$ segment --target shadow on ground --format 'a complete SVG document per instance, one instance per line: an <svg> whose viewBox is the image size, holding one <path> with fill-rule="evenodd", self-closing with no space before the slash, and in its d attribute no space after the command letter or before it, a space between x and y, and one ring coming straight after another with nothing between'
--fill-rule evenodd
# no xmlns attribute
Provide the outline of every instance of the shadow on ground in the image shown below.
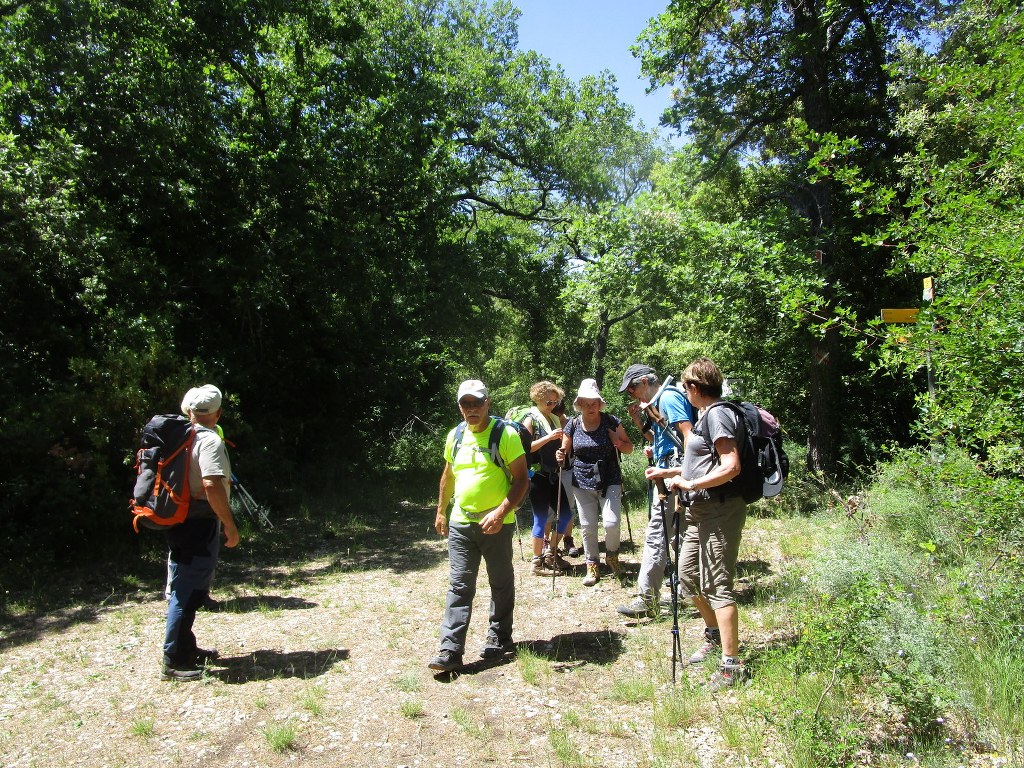
<svg viewBox="0 0 1024 768"><path fill-rule="evenodd" d="M223 611L284 610L313 608L307 601L287 596L262 596L263 591L282 593L341 573L385 569L399 574L432 568L447 559L447 551L433 527L435 508L425 506L397 505L395 511L369 512L316 522L296 519L275 519L274 529L246 531L238 548L222 550L213 590L215 596L225 596ZM166 552L161 535L137 536L127 525L125 550L135 550L135 556L108 563L82 562L58 572L38 575L31 588L0 594L0 651L32 642L45 635L59 633L77 624L95 621L109 612L152 602L161 602L166 572ZM236 584L257 595L226 598Z"/></svg>
<svg viewBox="0 0 1024 768"><path fill-rule="evenodd" d="M239 613L261 611L270 611L311 609L316 607L320 604L295 597L283 597L275 595L257 595L236 597L220 601L219 606L216 612L233 613Z"/></svg>
<svg viewBox="0 0 1024 768"><path fill-rule="evenodd" d="M556 663L555 668L560 664L571 667L582 663L607 664L613 663L624 651L624 633L608 629L599 631L577 632L557 635L548 640L532 640L519 642L517 648L527 650L538 656Z"/></svg>
<svg viewBox="0 0 1024 768"><path fill-rule="evenodd" d="M309 679L323 675L337 663L348 659L350 654L349 649L329 649L318 651L306 651L284 652L269 650L260 650L241 656L218 658L215 667L208 670L207 674L226 683L241 684L256 680L291 678Z"/></svg>
<svg viewBox="0 0 1024 768"><path fill-rule="evenodd" d="M554 672L567 672L589 663L603 665L614 663L624 651L624 633L608 630L558 634L549 640L532 640L517 642L515 652L496 659L476 659L465 664L458 672L438 672L434 678L440 682L450 682L462 675L478 675L513 662L518 654L525 651L551 663Z"/></svg>

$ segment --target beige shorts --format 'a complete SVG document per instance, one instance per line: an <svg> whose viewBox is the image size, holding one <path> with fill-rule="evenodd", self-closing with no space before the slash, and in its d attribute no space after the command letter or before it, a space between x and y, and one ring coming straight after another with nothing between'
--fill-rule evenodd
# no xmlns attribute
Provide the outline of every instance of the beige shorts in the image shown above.
<svg viewBox="0 0 1024 768"><path fill-rule="evenodd" d="M682 538L679 557L680 582L683 592L689 596L700 595L707 599L712 608L716 609L736 604L736 596L733 589L737 559L748 507L739 495L720 501L697 502L690 508Z"/></svg>

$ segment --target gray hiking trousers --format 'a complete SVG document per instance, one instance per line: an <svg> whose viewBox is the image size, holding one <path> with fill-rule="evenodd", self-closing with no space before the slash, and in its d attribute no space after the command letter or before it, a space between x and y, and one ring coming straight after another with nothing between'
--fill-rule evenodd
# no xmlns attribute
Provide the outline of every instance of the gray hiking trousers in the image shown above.
<svg viewBox="0 0 1024 768"><path fill-rule="evenodd" d="M484 534L477 523L465 524L450 524L449 529L448 544L450 564L450 582L440 634L440 648L462 654L464 650L481 560L485 562L491 594L488 635L503 643L511 642L515 596L515 579L513 567L513 542L514 524L505 524L497 534Z"/></svg>

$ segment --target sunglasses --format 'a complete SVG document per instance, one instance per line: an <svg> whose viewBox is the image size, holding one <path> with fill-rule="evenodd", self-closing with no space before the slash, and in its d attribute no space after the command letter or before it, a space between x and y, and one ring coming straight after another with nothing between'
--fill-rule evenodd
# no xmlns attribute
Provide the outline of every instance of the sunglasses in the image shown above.
<svg viewBox="0 0 1024 768"><path fill-rule="evenodd" d="M548 400L544 402L548 407L553 407L557 405L562 401L559 400Z"/></svg>
<svg viewBox="0 0 1024 768"><path fill-rule="evenodd" d="M472 398L465 398L459 401L459 406L464 409L474 409L483 406L486 401L484 399Z"/></svg>

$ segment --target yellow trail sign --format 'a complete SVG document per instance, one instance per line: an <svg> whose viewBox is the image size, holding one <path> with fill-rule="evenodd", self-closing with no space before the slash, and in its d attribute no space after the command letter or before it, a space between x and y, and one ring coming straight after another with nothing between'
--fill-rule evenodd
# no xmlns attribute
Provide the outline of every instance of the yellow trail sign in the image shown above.
<svg viewBox="0 0 1024 768"><path fill-rule="evenodd" d="M881 309L881 320L886 323L916 323L919 312L919 309Z"/></svg>

